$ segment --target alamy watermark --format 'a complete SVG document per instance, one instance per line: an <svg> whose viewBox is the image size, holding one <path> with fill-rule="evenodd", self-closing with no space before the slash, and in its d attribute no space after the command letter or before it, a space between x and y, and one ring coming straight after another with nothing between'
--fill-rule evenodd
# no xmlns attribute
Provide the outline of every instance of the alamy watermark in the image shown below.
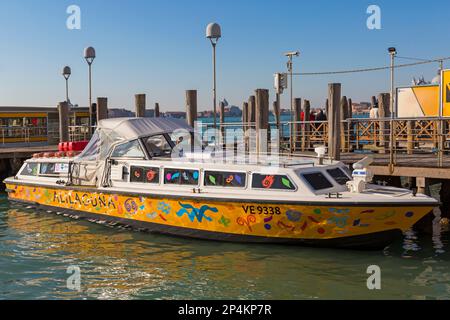
<svg viewBox="0 0 450 320"><path fill-rule="evenodd" d="M281 166L280 151L280 133L277 128L255 130L252 126L244 129L238 125L233 125L220 129L204 126L200 120L194 124L194 133L184 129L178 129L173 132L172 139L176 145L172 151L171 156L174 161L190 161L193 157L207 159L211 159L218 163L251 164L264 163L263 170L267 173L272 172Z"/></svg>
<svg viewBox="0 0 450 320"><path fill-rule="evenodd" d="M370 30L380 30L381 28L381 8L377 5L369 5L367 9L366 13L370 15L367 19L366 24L367 28Z"/></svg>
<svg viewBox="0 0 450 320"><path fill-rule="evenodd" d="M70 15L67 17L66 24L67 29L72 30L80 30L81 28L81 10L79 6L77 5L71 5L67 7L66 12L66 13Z"/></svg>
<svg viewBox="0 0 450 320"><path fill-rule="evenodd" d="M80 292L81 290L81 270L79 266L70 265L67 269L66 273L71 275L67 278L66 285L67 289Z"/></svg>
<svg viewBox="0 0 450 320"><path fill-rule="evenodd" d="M368 290L381 290L381 268L377 265L371 265L367 267L366 273L371 275L367 278L366 286L367 285Z"/></svg>

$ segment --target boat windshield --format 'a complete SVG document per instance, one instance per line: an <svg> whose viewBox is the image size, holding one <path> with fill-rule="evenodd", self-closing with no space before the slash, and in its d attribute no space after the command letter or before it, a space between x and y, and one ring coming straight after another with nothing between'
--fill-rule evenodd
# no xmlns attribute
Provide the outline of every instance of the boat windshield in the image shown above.
<svg viewBox="0 0 450 320"><path fill-rule="evenodd" d="M174 154L177 157L183 157L186 152L190 152L201 151L204 146L201 141L194 132L190 132L185 130L177 131L177 130L171 133L160 134L142 138L142 140L148 152L151 157L169 157Z"/></svg>
<svg viewBox="0 0 450 320"><path fill-rule="evenodd" d="M168 136L167 136L163 134L158 134L160 135L156 135L144 138L143 139L144 144L147 149L148 152L151 157L165 157L170 156L172 152L172 148L173 144L170 144L172 143L168 141Z"/></svg>

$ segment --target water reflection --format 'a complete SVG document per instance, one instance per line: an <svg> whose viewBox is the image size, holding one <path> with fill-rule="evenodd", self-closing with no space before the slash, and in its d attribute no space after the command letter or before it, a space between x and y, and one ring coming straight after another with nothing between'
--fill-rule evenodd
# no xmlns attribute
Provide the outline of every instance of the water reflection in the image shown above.
<svg viewBox="0 0 450 320"><path fill-rule="evenodd" d="M146 234L91 223L22 208L11 208L0 200L0 298L134 299L138 298L155 299L302 299L331 298L344 299L450 298L449 279L448 233L437 228L431 237L423 237L411 231L405 237L404 241L393 244L383 252L362 252L295 247L233 244L193 240ZM382 270L382 291L369 291L366 286L367 266L378 264ZM67 268L71 265L78 265L81 269L81 293L66 289Z"/></svg>

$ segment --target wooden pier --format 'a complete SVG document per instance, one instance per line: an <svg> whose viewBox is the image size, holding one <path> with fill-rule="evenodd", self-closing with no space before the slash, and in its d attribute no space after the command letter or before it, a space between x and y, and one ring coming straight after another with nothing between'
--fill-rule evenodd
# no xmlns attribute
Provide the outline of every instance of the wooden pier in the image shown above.
<svg viewBox="0 0 450 320"><path fill-rule="evenodd" d="M244 135L243 140L246 145L246 151L251 151L249 145L249 135L255 135L254 151L267 150L267 144L271 143L270 138L258 131L265 130L278 130L280 153L297 154L307 153L311 155L318 146L326 147L328 157L342 161L350 166L369 155L375 159L370 167L377 181L386 182L392 185L400 186L400 177L406 178L410 186L418 187L419 191L426 193L430 184L441 184L441 201L450 205L450 118L391 118L389 102L391 97L386 93L379 94L378 98L372 97L372 104L378 104L380 117L375 119L353 118L350 98L341 95L342 89L341 84L333 83L328 85L328 95L325 109L326 119L310 121L311 105L308 99L300 98L294 99L294 113L291 121L281 122L279 97L271 104L268 89L257 89L243 104L243 115L241 123L230 123L226 121L223 104L220 108L220 121L217 128L224 137L218 140L223 145L227 144L225 131L230 127L241 128ZM58 146L53 145L9 148L0 148L0 168L4 174L13 174L19 168L23 160L30 157L34 153L56 151ZM59 130L59 141L77 141L90 139L90 129L84 126L69 126L66 120L68 111L67 104L63 102L57 107L60 113ZM197 90L185 90L185 103L188 124L193 125L197 119ZM97 98L97 121L106 118L108 114L107 98ZM146 100L145 94L136 94L135 99L136 116L145 116ZM272 104L275 121L269 122L269 108ZM160 116L159 104L155 103L155 116ZM206 128L213 126L207 123Z"/></svg>

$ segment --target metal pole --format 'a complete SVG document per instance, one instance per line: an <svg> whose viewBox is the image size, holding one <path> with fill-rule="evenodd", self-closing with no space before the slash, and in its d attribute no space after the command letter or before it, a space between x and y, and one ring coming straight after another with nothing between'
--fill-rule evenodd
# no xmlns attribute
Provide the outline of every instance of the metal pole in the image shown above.
<svg viewBox="0 0 450 320"><path fill-rule="evenodd" d="M391 118L395 118L394 98L394 60L395 54L393 53L391 53L391 68L390 72L391 82L391 87L390 94L391 92L390 98L391 116Z"/></svg>
<svg viewBox="0 0 450 320"><path fill-rule="evenodd" d="M68 86L68 78L66 78L66 102L69 102Z"/></svg>
<svg viewBox="0 0 450 320"><path fill-rule="evenodd" d="M394 136L394 129L395 131L394 122L395 113L394 102L394 62L395 52L390 52L391 58L391 68L390 72L391 80L390 101L390 109L391 113L390 122L390 161L389 165L390 169L390 172L393 173L394 167L394 143L395 145Z"/></svg>
<svg viewBox="0 0 450 320"><path fill-rule="evenodd" d="M290 148L291 154L293 151L293 139L294 131L293 133L294 127L294 113L293 94L293 62L292 55L289 56L288 66L288 70L290 74L290 102L291 114L290 139Z"/></svg>
<svg viewBox="0 0 450 320"><path fill-rule="evenodd" d="M214 43L211 39L211 41L213 48L213 110L214 114L213 115L213 124L215 130L217 128L216 115L217 111L216 98L216 43Z"/></svg>
<svg viewBox="0 0 450 320"><path fill-rule="evenodd" d="M92 132L92 94L92 88L91 83L92 79L91 68L91 63L88 63L89 69L89 123L88 121L89 126L88 131L90 135Z"/></svg>

